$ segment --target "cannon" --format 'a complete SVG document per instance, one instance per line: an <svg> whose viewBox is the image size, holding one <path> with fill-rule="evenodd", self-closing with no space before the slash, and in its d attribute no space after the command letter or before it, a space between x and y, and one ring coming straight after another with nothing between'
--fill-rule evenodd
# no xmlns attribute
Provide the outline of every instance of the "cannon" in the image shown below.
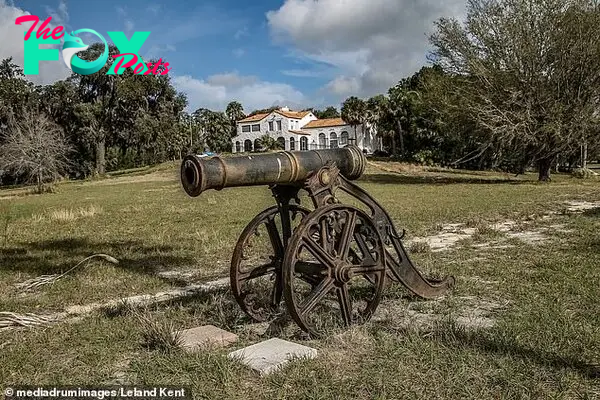
<svg viewBox="0 0 600 400"><path fill-rule="evenodd" d="M251 154L238 156L202 158L192 155L186 157L181 164L181 182L186 193L193 198L210 189L219 190L230 187L268 185L277 204L256 215L241 233L233 252L230 270L230 282L233 295L241 308L250 318L258 322L272 320L286 311L303 331L318 337L333 326L347 326L369 321L380 302L384 289L391 283L400 283L417 296L427 299L438 297L453 287L456 280L451 276L438 280L426 279L412 263L402 242L404 232L399 234L387 212L371 195L352 182L362 175L366 166L366 157L355 145L339 149ZM301 198L308 197L309 207L301 205Z"/></svg>

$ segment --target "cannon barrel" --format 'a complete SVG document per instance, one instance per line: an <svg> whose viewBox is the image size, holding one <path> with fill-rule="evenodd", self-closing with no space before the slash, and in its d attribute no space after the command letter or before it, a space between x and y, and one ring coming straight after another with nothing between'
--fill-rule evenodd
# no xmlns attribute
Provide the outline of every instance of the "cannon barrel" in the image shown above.
<svg viewBox="0 0 600 400"><path fill-rule="evenodd" d="M286 151L264 154L249 154L224 158L218 157L203 158L193 155L185 156L181 166L181 179L184 189L189 196L195 197L209 189L219 190L228 187L282 184L290 184L302 182L325 165L330 161L334 162L342 175L350 180L358 179L364 171L366 164L366 158L357 146L349 146L339 149L287 152Z"/></svg>

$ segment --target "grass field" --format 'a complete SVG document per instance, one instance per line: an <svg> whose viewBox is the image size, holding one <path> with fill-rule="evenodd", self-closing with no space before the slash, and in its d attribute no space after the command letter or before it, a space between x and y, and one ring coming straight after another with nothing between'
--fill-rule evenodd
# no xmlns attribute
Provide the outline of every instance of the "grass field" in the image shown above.
<svg viewBox="0 0 600 400"><path fill-rule="evenodd" d="M411 167L396 163L372 162L358 184L374 196L387 209L400 229L405 229L414 262L428 275L454 275L458 281L454 292L438 301L421 301L397 286L388 289L373 321L316 341L297 336L293 328L282 337L319 349L319 356L313 360L293 362L281 372L262 378L226 357L230 349L214 349L193 354L147 348L147 336L150 328L182 329L209 323L238 333L240 341L233 349L264 339L239 309L226 288L134 311L126 307L108 309L45 327L0 330L0 382L4 384L166 384L191 386L195 398L259 399L282 398L304 399L473 398L600 398L600 182L557 175L551 184L537 184L533 175L522 176ZM178 181L178 165L169 164L156 168L117 175L104 180L61 183L53 194L29 195L26 189L0 190L0 312L45 315L62 312L69 307L104 302L138 294L150 294L227 276L233 247L241 230L255 214L273 203L266 187L242 188L208 192L195 199L185 196ZM27 291L17 285L40 275L63 273L87 257L101 252L119 260L117 265L98 260L83 264L55 283ZM433 245L436 235L454 236L453 245L437 250ZM153 322L151 328L140 322L140 315Z"/></svg>

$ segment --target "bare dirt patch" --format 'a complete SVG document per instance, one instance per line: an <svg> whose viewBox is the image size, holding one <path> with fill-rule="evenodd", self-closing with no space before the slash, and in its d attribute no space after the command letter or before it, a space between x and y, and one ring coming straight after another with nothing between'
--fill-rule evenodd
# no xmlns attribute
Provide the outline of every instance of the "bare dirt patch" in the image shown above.
<svg viewBox="0 0 600 400"><path fill-rule="evenodd" d="M462 240L470 238L476 232L476 228L468 228L463 224L446 224L442 226L440 233L435 235L424 237L419 237L408 240L407 244L411 246L417 243L427 244L432 252L437 252L449 250Z"/></svg>
<svg viewBox="0 0 600 400"><path fill-rule="evenodd" d="M533 226L529 221L521 221L508 220L487 225L481 225L475 228L461 223L450 223L442 225L438 234L422 237L417 237L406 241L408 246L418 248L426 248L432 252L448 251L460 245L462 241L481 237L487 233L497 234L501 236L493 240L470 244L473 248L486 249L503 249L516 247L506 241L510 239L515 239L530 245L541 245L549 240L557 233L569 233L573 231L562 224L554 224L542 226ZM583 212L600 206L600 202L596 203L584 202L571 202L570 212ZM540 218L547 223L552 219L552 215L545 215Z"/></svg>
<svg viewBox="0 0 600 400"><path fill-rule="evenodd" d="M197 271L193 271L171 270L161 271L157 272L157 276L158 276L164 279L170 280L193 281L198 275Z"/></svg>
<svg viewBox="0 0 600 400"><path fill-rule="evenodd" d="M496 323L496 318L500 312L506 309L508 302L499 302L472 296L453 297L450 305L450 297L444 297L434 300L412 303L407 306L398 301L390 300L383 300L373 318L374 322L385 322L397 328L424 331L434 330L439 323L445 321L450 321L465 329L471 330L492 328Z"/></svg>

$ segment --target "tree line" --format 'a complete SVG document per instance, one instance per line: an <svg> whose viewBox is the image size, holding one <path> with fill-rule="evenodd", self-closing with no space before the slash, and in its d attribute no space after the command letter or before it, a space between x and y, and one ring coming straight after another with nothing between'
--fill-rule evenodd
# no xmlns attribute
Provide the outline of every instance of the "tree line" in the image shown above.
<svg viewBox="0 0 600 400"><path fill-rule="evenodd" d="M380 154L408 161L476 169L496 169L520 174L530 167L536 167L541 181L549 180L552 167L569 166L599 155L600 45L600 8L594 0L467 0L467 19L462 23L454 19L443 18L435 22L435 33L429 38L434 50L430 55L430 64L409 77L402 79L385 93L364 99L353 96L343 101L341 108L309 109L319 118L342 118L355 128L362 126L374 127L386 150ZM60 177L81 178L114 170L144 166L181 158L185 154L211 150L217 152L231 152L231 139L237 135L236 121L255 113L272 111L276 107L245 113L242 104L233 100L223 112L201 108L191 113L186 113L187 98L173 87L168 75L136 76L129 70L120 75L106 75L114 59L109 56L109 63L98 73L85 76L74 74L66 79L46 86L37 86L26 80L22 70L8 58L0 62L0 184L35 182L39 187ZM103 49L103 45L95 44L78 56L94 60ZM275 147L277 143L271 139L264 147ZM110 46L110 56L119 51Z"/></svg>
<svg viewBox="0 0 600 400"><path fill-rule="evenodd" d="M520 174L530 167L537 168L540 181L549 181L551 167L572 166L581 161L584 168L587 158L600 156L600 29L600 4L594 0L468 0L465 23L444 17L435 22L435 33L429 38L434 49L429 58L432 65L401 81L384 95L375 96L365 101L357 98L349 98L342 107L342 118L353 124L371 123L377 126L379 134L386 138L392 153L407 159L480 169L498 169Z"/></svg>

